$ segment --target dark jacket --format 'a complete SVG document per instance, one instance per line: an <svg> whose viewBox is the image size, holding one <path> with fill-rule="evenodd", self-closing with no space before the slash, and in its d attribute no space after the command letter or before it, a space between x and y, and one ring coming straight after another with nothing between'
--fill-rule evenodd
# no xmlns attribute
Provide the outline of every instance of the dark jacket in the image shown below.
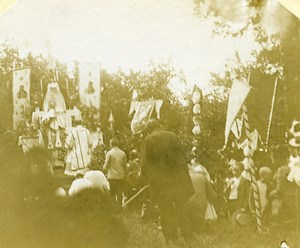
<svg viewBox="0 0 300 248"><path fill-rule="evenodd" d="M194 190L189 173L185 157L179 138L174 133L161 130L155 130L145 138L142 148L141 158L142 172L149 180L152 199L158 201L167 198L172 198L175 203L185 203L194 194Z"/></svg>

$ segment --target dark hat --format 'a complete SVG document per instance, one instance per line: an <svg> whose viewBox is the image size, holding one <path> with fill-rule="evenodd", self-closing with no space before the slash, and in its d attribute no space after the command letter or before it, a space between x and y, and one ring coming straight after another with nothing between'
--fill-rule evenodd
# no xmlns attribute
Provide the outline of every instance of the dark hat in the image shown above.
<svg viewBox="0 0 300 248"><path fill-rule="evenodd" d="M252 223L252 219L251 215L247 212L242 211L238 210L239 211L236 211L232 214L231 219L233 223L233 224L237 224L243 226L247 226L251 224Z"/></svg>

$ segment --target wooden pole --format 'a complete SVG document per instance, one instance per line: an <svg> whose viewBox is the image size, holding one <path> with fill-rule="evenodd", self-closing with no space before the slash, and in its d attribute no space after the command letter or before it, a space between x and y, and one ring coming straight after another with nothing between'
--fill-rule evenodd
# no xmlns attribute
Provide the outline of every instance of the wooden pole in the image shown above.
<svg viewBox="0 0 300 248"><path fill-rule="evenodd" d="M68 78L66 78L66 89L68 97L69 98L70 97L69 90L69 85Z"/></svg>
<svg viewBox="0 0 300 248"><path fill-rule="evenodd" d="M40 79L40 86L42 101L44 97L43 88L43 79Z"/></svg>
<svg viewBox="0 0 300 248"><path fill-rule="evenodd" d="M263 233L262 221L261 214L261 208L260 204L258 187L256 178L255 173L255 169L254 162L253 158L254 150L252 146L251 134L249 126L249 122L247 110L247 107L244 103L243 108L243 115L245 128L247 139L248 150L248 154L246 155L247 159L248 166L250 169L251 183L252 189L253 187L253 192L255 207L256 220L258 231L259 233Z"/></svg>
<svg viewBox="0 0 300 248"><path fill-rule="evenodd" d="M265 142L266 146L264 147L266 147L266 151L268 150L268 146L270 133L271 128L272 120L274 109L276 95L278 82L278 76L277 76L274 84L274 88L273 95L272 99L271 108L269 119L267 133L266 140L266 144Z"/></svg>

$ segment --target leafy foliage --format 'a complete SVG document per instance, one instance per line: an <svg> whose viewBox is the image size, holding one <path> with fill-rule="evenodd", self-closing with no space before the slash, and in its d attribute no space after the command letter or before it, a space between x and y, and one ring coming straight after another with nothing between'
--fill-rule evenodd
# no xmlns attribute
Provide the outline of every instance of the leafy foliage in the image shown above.
<svg viewBox="0 0 300 248"><path fill-rule="evenodd" d="M133 148L139 149L142 138L140 135L135 136L131 136L130 123L133 116L129 116L129 110L132 99L132 95L134 90L138 92L138 101L161 99L164 103L161 111L162 121L168 128L178 133L183 129L187 115L184 108L172 91L169 86L170 81L179 74L175 70L167 64L157 64L151 63L147 71L132 71L125 73L120 70L115 73L109 73L104 69L101 70L101 105L100 112L95 109L89 108L80 104L78 92L79 68L79 62L74 60L74 69L70 76L68 72L66 65L54 60L53 58L45 58L41 55L34 57L31 53L25 58L21 59L17 48L5 43L1 45L0 56L1 68L0 72L1 86L1 116L5 116L8 118L1 118L1 126L3 131L11 128L12 122L12 70L22 68L31 68L31 87L30 91L31 101L31 111L28 116L23 117L29 120L32 112L36 106L42 107L47 88L47 84L52 81L53 73L50 68L54 63L58 73L58 84L66 102L67 108L72 108L75 106L81 110L84 122L89 129L94 130L99 122L107 144L110 138L114 135L119 138L128 151ZM111 112L114 118L113 127L114 133L112 132L111 125L108 120Z"/></svg>

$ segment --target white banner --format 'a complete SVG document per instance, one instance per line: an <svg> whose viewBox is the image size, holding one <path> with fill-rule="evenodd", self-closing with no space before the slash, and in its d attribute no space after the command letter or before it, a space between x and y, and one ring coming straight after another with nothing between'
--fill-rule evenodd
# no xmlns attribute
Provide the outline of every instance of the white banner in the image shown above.
<svg viewBox="0 0 300 248"><path fill-rule="evenodd" d="M80 65L79 78L79 90L80 100L84 105L89 106L87 107L93 106L97 109L99 109L100 105L100 64L96 63L96 64L85 63Z"/></svg>
<svg viewBox="0 0 300 248"><path fill-rule="evenodd" d="M258 147L259 135L258 131L255 129L250 135L249 139L250 138L249 142L250 142L248 145L248 140L247 138L240 144L238 146L239 149L243 149L243 150L247 148L248 148L248 146L254 151L256 151Z"/></svg>
<svg viewBox="0 0 300 248"><path fill-rule="evenodd" d="M21 121L24 119L24 115L26 114L26 111L30 103L30 69L20 69L22 70L17 70L13 72L13 128L16 129Z"/></svg>
<svg viewBox="0 0 300 248"><path fill-rule="evenodd" d="M227 143L229 134L233 123L249 93L250 91L250 86L245 83L240 82L238 81L234 81L232 85L231 91L229 97L227 113L227 116L225 130L225 146Z"/></svg>
<svg viewBox="0 0 300 248"><path fill-rule="evenodd" d="M139 102L136 111L132 120L131 125L132 132L136 134L137 133L141 132L145 129L145 125L147 122L151 117L153 110L155 106L155 101L147 101L143 102Z"/></svg>
<svg viewBox="0 0 300 248"><path fill-rule="evenodd" d="M235 137L239 140L241 137L243 122L243 117L239 119L237 117L233 124L231 128L231 132L235 135Z"/></svg>

